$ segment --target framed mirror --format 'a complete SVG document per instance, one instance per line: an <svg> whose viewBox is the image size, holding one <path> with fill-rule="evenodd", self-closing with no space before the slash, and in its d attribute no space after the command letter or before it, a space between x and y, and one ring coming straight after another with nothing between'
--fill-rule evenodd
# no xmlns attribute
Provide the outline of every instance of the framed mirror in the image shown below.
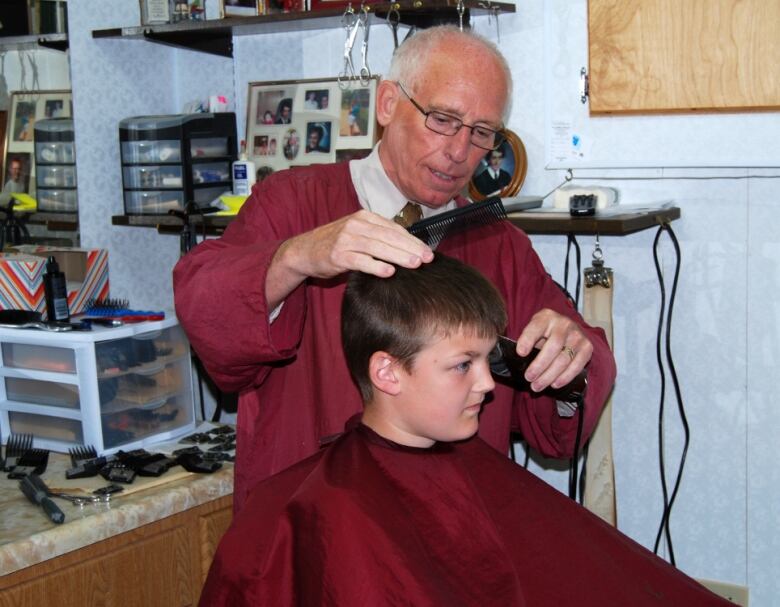
<svg viewBox="0 0 780 607"><path fill-rule="evenodd" d="M525 148L519 137L508 128L505 132L506 139L497 150L487 151L474 173L468 187L469 196L475 201L479 201L491 196L496 195L502 198L514 196L518 193L524 181L527 170L527 157Z"/></svg>
<svg viewBox="0 0 780 607"><path fill-rule="evenodd" d="M54 118L67 118L72 116L71 90L53 90L51 91L34 91L12 92L7 122L4 156L2 166L3 170L2 195L0 195L0 202L6 201L9 193L26 193L36 197L36 169L34 141L35 125L37 121Z"/></svg>

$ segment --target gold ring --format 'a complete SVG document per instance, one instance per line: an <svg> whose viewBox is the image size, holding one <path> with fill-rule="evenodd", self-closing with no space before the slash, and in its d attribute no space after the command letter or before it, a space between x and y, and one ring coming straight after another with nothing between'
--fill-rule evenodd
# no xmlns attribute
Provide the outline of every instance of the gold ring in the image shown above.
<svg viewBox="0 0 780 607"><path fill-rule="evenodd" d="M565 352L569 356L571 360L574 360L575 356L575 352L571 347L567 346L563 346L562 348L562 352Z"/></svg>

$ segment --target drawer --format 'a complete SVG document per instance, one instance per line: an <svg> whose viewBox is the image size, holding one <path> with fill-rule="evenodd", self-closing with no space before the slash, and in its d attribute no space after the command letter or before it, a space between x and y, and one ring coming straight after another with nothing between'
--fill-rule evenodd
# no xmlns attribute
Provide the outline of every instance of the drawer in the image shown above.
<svg viewBox="0 0 780 607"><path fill-rule="evenodd" d="M179 190L159 190L155 191L124 191L125 207L126 213L133 214L165 214L170 210L180 210L184 208L184 199L183 192Z"/></svg>
<svg viewBox="0 0 780 607"><path fill-rule="evenodd" d="M46 439L68 443L81 444L85 443L82 425L78 420L17 411L8 411L10 433L32 433L36 439Z"/></svg>
<svg viewBox="0 0 780 607"><path fill-rule="evenodd" d="M57 212L76 212L78 207L76 190L46 189L38 187L36 195L38 210L42 211Z"/></svg>
<svg viewBox="0 0 780 607"><path fill-rule="evenodd" d="M184 386L183 379L184 372L180 364L149 364L134 367L133 371L114 377L104 377L99 380L99 392L102 413L115 413L125 409L138 408L145 408L154 409L171 397L180 394Z"/></svg>
<svg viewBox="0 0 780 607"><path fill-rule="evenodd" d="M181 166L151 165L153 166L132 166L123 168L123 182L125 188L140 189L148 189L167 188L180 189L183 187L182 170Z"/></svg>
<svg viewBox="0 0 780 607"><path fill-rule="evenodd" d="M53 406L69 409L80 409L80 404L78 386L59 382L38 380L25 378L6 377L4 380L7 399L19 402Z"/></svg>
<svg viewBox="0 0 780 607"><path fill-rule="evenodd" d="M229 156L228 145L228 138L223 137L217 138L201 138L191 139L190 144L190 153L192 158L212 158Z"/></svg>
<svg viewBox="0 0 780 607"><path fill-rule="evenodd" d="M181 162L180 140L154 140L152 141L127 141L121 143L121 150L122 162L126 164L134 163L177 163Z"/></svg>
<svg viewBox="0 0 780 607"><path fill-rule="evenodd" d="M55 166L49 165L37 165L36 183L39 188L72 188L76 187L76 171L75 166L69 165Z"/></svg>
<svg viewBox="0 0 780 607"><path fill-rule="evenodd" d="M203 188L194 189L193 193L194 203L199 207L205 207L209 206L220 196L226 193L230 193L231 188L228 184L217 187Z"/></svg>
<svg viewBox="0 0 780 607"><path fill-rule="evenodd" d="M19 343L2 343L3 366L20 369L37 370L76 374L76 363L74 349Z"/></svg>
<svg viewBox="0 0 780 607"><path fill-rule="evenodd" d="M74 142L35 142L35 151L37 163L52 163L71 164L75 163Z"/></svg>
<svg viewBox="0 0 780 607"><path fill-rule="evenodd" d="M227 182L231 181L229 163L227 162L217 162L215 163L199 163L192 166L193 183L198 184Z"/></svg>
<svg viewBox="0 0 780 607"><path fill-rule="evenodd" d="M140 406L119 409L114 411L109 408L104 409L101 415L101 426L105 449L112 449L142 440L151 436L173 431L185 426L193 424L194 420L192 405L188 404L191 397L188 393L184 395L176 395Z"/></svg>

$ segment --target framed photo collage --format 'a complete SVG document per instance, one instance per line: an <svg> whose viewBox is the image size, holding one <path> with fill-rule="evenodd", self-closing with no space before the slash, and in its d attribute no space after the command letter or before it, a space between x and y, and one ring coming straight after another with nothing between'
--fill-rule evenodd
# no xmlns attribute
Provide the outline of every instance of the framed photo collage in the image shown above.
<svg viewBox="0 0 780 607"><path fill-rule="evenodd" d="M374 105L378 78L372 77L365 85L353 79L347 87L341 88L337 78L249 83L246 148L247 156L252 158L257 169L267 173L291 167L353 159L368 156L376 140L375 112Z"/></svg>

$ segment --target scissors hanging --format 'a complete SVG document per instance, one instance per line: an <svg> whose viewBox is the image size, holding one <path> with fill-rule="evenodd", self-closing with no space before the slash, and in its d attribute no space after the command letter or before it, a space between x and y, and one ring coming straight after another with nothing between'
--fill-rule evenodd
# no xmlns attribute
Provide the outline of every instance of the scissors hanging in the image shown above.
<svg viewBox="0 0 780 607"><path fill-rule="evenodd" d="M359 78L360 82L364 87L369 84L371 77L371 73L368 61L368 47L370 28L370 24L371 16L368 8L363 4L358 18L358 22L363 31L363 39L361 51L361 59L362 65L359 72Z"/></svg>
<svg viewBox="0 0 780 607"><path fill-rule="evenodd" d="M391 30L393 38L393 43L394 47L393 52L394 54L399 45L398 38L398 29L400 21L400 14L398 10L398 4L393 4L387 14L386 19L387 23Z"/></svg>
<svg viewBox="0 0 780 607"><path fill-rule="evenodd" d="M361 21L356 15L350 3L342 16L342 23L345 29L346 36L343 55L344 61L344 66L342 71L337 78L339 88L344 90L350 87L351 81L357 78L352 58L352 50L359 30L361 26Z"/></svg>

